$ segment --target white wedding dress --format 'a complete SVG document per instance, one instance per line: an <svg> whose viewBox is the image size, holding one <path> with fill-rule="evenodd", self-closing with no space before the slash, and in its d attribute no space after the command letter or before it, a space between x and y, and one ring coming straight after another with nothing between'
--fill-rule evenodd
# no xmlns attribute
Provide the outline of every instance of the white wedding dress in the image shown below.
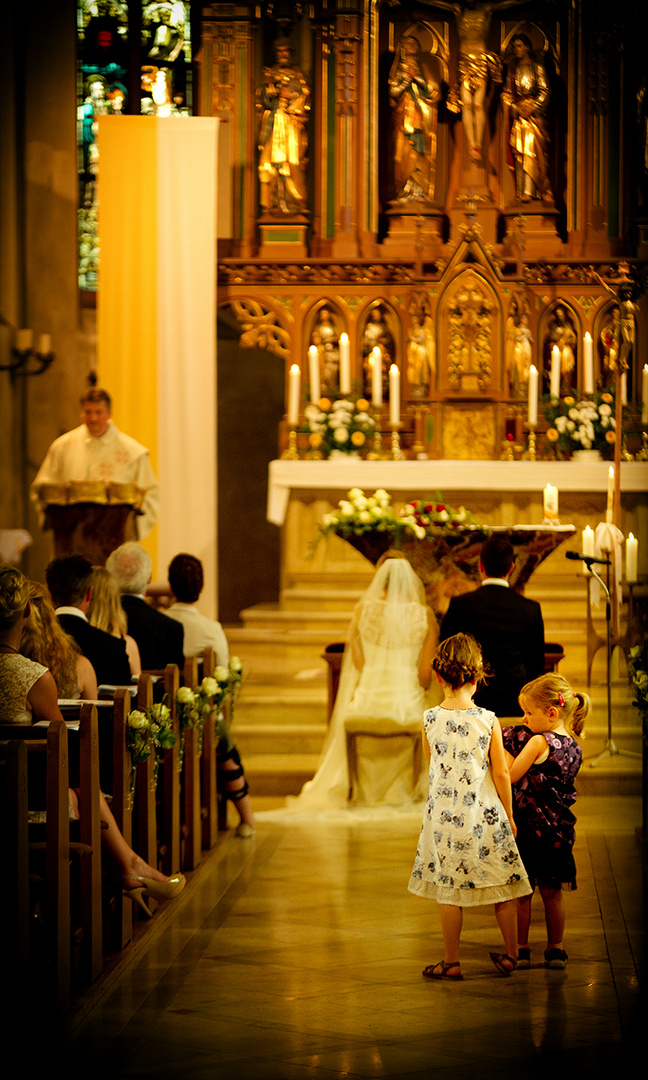
<svg viewBox="0 0 648 1080"><path fill-rule="evenodd" d="M418 663L423 645L431 629L436 628L433 614L426 604L422 584L405 560L389 559L379 570L364 599L357 605L351 623L342 669L338 695L316 775L288 805L292 811L333 809L348 806L349 786L345 723L352 718L354 726L376 731L394 731L398 726L420 729L423 713L430 703L419 681ZM379 805L402 806L423 800L428 790L425 768L414 785L412 738L404 733L402 737L385 739L357 736L358 780L353 805L375 806ZM394 593L395 578L401 587Z"/></svg>

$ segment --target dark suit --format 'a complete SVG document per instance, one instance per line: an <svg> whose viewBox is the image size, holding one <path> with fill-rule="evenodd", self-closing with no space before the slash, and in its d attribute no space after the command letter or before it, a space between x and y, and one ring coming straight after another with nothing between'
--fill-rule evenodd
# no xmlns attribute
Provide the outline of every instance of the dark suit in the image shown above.
<svg viewBox="0 0 648 1080"><path fill-rule="evenodd" d="M95 671L98 684L126 685L131 683L131 671L125 644L123 640L93 626L84 618L68 613L62 613L57 616L63 629L73 637L83 654L90 662Z"/></svg>
<svg viewBox="0 0 648 1080"><path fill-rule="evenodd" d="M155 610L140 596L123 594L121 598L128 620L128 634L134 638L139 648L142 666L142 670L162 670L167 664L176 663L182 672L184 663L183 648L184 630L182 624Z"/></svg>
<svg viewBox="0 0 648 1080"><path fill-rule="evenodd" d="M484 664L495 673L477 692L474 699L476 704L492 710L499 716L520 716L523 712L518 702L518 694L523 685L544 672L544 628L540 604L522 596L513 589L494 584L485 584L475 591L452 598L440 628L440 641L460 632L472 634L482 647Z"/></svg>

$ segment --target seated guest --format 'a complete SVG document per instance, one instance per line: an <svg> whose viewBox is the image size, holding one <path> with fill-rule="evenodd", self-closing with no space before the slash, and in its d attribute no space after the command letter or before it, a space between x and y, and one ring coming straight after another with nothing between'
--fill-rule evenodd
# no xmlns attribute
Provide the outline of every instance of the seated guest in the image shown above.
<svg viewBox="0 0 648 1080"><path fill-rule="evenodd" d="M539 603L521 595L509 586L509 578L514 568L514 551L509 539L503 535L493 534L482 545L479 566L481 585L477 590L452 598L440 628L440 641L459 633L471 634L481 645L485 669L493 675L480 685L474 696L475 705L492 710L499 717L523 715L518 699L521 687L544 672L544 625Z"/></svg>
<svg viewBox="0 0 648 1080"><path fill-rule="evenodd" d="M114 578L103 566L93 566L92 593L87 615L90 624L124 641L126 646L130 667L131 675L138 676L141 672L141 661L137 643L127 632L127 617L121 603L119 588Z"/></svg>
<svg viewBox="0 0 648 1080"><path fill-rule="evenodd" d="M99 684L118 685L128 685L132 680L125 642L89 624L86 613L90 604L92 589L92 563L82 555L72 554L53 559L46 568L46 580L60 624L74 639L82 652L92 664Z"/></svg>
<svg viewBox="0 0 648 1080"><path fill-rule="evenodd" d="M168 573L170 586L176 601L165 614L181 623L184 628L184 657L198 656L207 648L214 648L217 665L227 666L229 659L228 643L220 623L208 618L197 610L196 605L203 588L203 569L200 560L189 554L178 554L170 564Z"/></svg>
<svg viewBox="0 0 648 1080"><path fill-rule="evenodd" d="M97 700L97 682L94 670L88 659L80 651L75 641L63 628L58 620L52 603L43 586L35 582L30 582L28 594L29 612L23 628L20 647L22 655L48 668L54 677L60 699L81 699Z"/></svg>
<svg viewBox="0 0 648 1080"><path fill-rule="evenodd" d="M142 669L146 671L163 669L167 664L174 663L182 670L184 663L182 626L156 610L148 604L144 596L144 591L151 579L152 558L137 542L126 542L110 554L106 563L106 568L116 581L121 593L121 602L128 619L128 633L136 640L140 653Z"/></svg>

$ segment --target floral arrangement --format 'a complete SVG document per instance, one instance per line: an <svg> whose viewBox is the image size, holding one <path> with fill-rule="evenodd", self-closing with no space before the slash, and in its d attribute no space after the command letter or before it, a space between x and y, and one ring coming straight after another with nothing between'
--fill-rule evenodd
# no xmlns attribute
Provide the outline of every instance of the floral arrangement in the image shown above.
<svg viewBox="0 0 648 1080"><path fill-rule="evenodd" d="M131 759L131 767L129 783L129 789L131 801L134 791L137 766L148 759L152 752L155 754L154 779L157 780L161 752L173 747L177 739L172 727L169 707L163 702L145 710L133 710L129 713L126 731L126 743Z"/></svg>
<svg viewBox="0 0 648 1080"><path fill-rule="evenodd" d="M557 454L560 451L594 450L605 451L612 448L616 439L614 408L614 396L610 393L604 392L591 396L568 396L558 401L554 398L544 398L544 416L550 425L545 435Z"/></svg>
<svg viewBox="0 0 648 1080"><path fill-rule="evenodd" d="M328 457L345 456L362 451L376 427L375 422L369 414L369 403L365 398L352 399L347 397L334 401L324 397L319 400L317 405L311 403L304 407L305 424L298 430L309 433L309 444L311 451Z"/></svg>
<svg viewBox="0 0 648 1080"><path fill-rule="evenodd" d="M630 649L628 657L628 672L634 691L635 697L632 704L638 708L641 716L643 736L645 742L648 743L648 672L641 667L642 659L642 651L640 646L635 646Z"/></svg>
<svg viewBox="0 0 648 1080"><path fill-rule="evenodd" d="M414 519L416 523L426 531L442 528L447 529L469 526L475 526L479 524L474 515L467 511L465 507L454 507L443 502L441 495L438 491L435 495L435 502L425 502L418 500L408 504L402 513Z"/></svg>
<svg viewBox="0 0 648 1080"><path fill-rule="evenodd" d="M422 539L438 530L478 524L476 519L463 507L453 507L443 502L441 495L437 491L434 503L419 501L409 503L397 514L391 505L391 497L385 490L379 489L371 496L366 496L360 488L353 488L348 493L348 498L339 502L337 509L325 515L319 525L320 534L326 536L332 532L346 539L350 536L360 536L369 532L388 532L397 545L402 539L411 538Z"/></svg>
<svg viewBox="0 0 648 1080"><path fill-rule="evenodd" d="M229 697L230 703L230 718L233 713L234 703L242 682L242 666L239 657L231 657L227 667L220 665L216 666L212 676L205 676L199 686L192 689L186 686L180 687L175 698L178 706L182 743L181 754L184 748L184 731L186 727L196 728L199 732L199 743L202 743L202 734L207 717L215 710L217 721L216 732L217 736L228 735L222 708L224 703Z"/></svg>

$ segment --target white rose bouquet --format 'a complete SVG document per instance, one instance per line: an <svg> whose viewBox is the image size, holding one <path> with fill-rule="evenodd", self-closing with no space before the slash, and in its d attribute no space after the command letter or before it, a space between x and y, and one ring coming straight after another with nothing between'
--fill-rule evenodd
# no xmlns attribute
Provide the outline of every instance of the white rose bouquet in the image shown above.
<svg viewBox="0 0 648 1080"><path fill-rule="evenodd" d="M363 398L346 397L335 401L322 397L316 405L311 403L304 407L305 424L298 430L309 433L309 444L312 454L327 457L340 457L363 451L376 426L369 412L369 402Z"/></svg>

